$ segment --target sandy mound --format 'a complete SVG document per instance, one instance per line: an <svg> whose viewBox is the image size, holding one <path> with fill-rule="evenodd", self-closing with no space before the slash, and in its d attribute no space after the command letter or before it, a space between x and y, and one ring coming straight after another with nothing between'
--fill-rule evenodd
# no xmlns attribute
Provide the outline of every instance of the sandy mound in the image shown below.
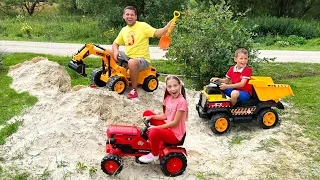
<svg viewBox="0 0 320 180"><path fill-rule="evenodd" d="M37 61L26 62L13 68L9 73L13 80L12 87L17 91L27 91L36 96L40 99L33 108L19 118L24 123L15 134L8 138L6 143L2 148L1 153L6 161L4 162L5 166L14 166L26 170L36 177L49 170L52 179L63 179L67 177L74 179L105 179L109 177L100 170L100 161L105 155L106 126L110 124L121 124L143 126L141 119L142 112L148 108L157 112L161 112L164 88L164 84L160 82L159 89L152 93L147 93L139 88L139 99L130 100L124 95L119 95L104 88L92 88L81 86L70 88L70 78L63 67L46 59ZM281 126L268 130L262 130L254 123L241 126L233 126L230 133L220 136L215 135L209 130L208 122L199 118L195 109L195 105L198 100L199 92L188 90L187 95L189 106L189 118L187 124L187 135L184 146L188 153L188 164L186 172L175 179L194 179L198 177L236 179L255 179L269 177L273 172L272 167L280 162L289 165L287 178L298 178L296 174L289 173L303 164L307 158L287 145L289 137L282 131L292 127L287 123L283 122ZM161 179L165 178L159 167L159 162L148 165L140 165L135 163L133 157L124 157L124 170L117 176L121 179ZM267 149L263 147L263 142L267 142L274 139L281 145L272 146ZM236 137L244 137L240 144L232 143ZM89 168L83 171L79 170L79 161ZM96 173L90 178L89 169L97 169Z"/></svg>

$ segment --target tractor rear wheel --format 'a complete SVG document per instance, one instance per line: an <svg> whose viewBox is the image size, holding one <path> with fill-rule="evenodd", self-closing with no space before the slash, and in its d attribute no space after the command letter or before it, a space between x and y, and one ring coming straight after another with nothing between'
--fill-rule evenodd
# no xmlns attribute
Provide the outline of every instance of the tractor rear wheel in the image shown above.
<svg viewBox="0 0 320 180"><path fill-rule="evenodd" d="M123 167L123 163L119 156L111 154L109 154L103 158L101 162L101 168L103 172L109 175L116 175L121 172L121 171Z"/></svg>
<svg viewBox="0 0 320 180"><path fill-rule="evenodd" d="M142 86L143 89L148 92L152 92L157 89L158 85L158 80L155 76L151 75L146 78L145 79Z"/></svg>
<svg viewBox="0 0 320 180"><path fill-rule="evenodd" d="M102 74L102 72L103 72L101 68L97 68L93 70L90 76L91 83L97 85L99 87L101 87L106 86L106 82L102 81L100 78Z"/></svg>
<svg viewBox="0 0 320 180"><path fill-rule="evenodd" d="M112 91L114 91L118 93L118 94L122 94L126 89L126 83L121 77L117 76L114 76L112 77L108 80L107 87L109 89Z"/></svg>
<svg viewBox="0 0 320 180"><path fill-rule="evenodd" d="M182 174L185 170L187 166L187 160L184 154L180 153L170 153L169 155L165 156L163 156L160 162L160 166L163 173L167 176L174 177Z"/></svg>
<svg viewBox="0 0 320 180"><path fill-rule="evenodd" d="M257 119L262 128L267 129L271 128L272 127L276 126L276 125L278 122L278 114L274 109L268 108L269 109L264 109L259 112Z"/></svg>
<svg viewBox="0 0 320 180"><path fill-rule="evenodd" d="M228 116L226 114L222 113L219 113L213 116L212 117L210 121L210 127L213 133L218 134L222 134L228 130L230 126L230 120Z"/></svg>

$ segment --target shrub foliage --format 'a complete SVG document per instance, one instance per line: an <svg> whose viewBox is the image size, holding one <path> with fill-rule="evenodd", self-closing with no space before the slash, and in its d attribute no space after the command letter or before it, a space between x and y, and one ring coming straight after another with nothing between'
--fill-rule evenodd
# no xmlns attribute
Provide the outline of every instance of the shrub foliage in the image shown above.
<svg viewBox="0 0 320 180"><path fill-rule="evenodd" d="M241 22L247 27L251 27L256 26L256 28L252 31L260 37L270 35L274 36L276 35L285 36L287 37L291 35L295 35L301 37L303 37L307 39L311 39L320 37L320 25L319 21L311 20L294 19L290 18L265 17L259 17L255 18L252 18L244 20Z"/></svg>
<svg viewBox="0 0 320 180"><path fill-rule="evenodd" d="M230 66L235 64L234 59L233 59L235 50L239 48L246 48L249 52L249 61L251 66L255 66L260 59L257 58L257 52L252 49L253 43L251 38L253 34L241 24L238 21L225 3L221 3L211 7L208 11L194 10L189 10L182 14L182 18L177 22L178 24L171 37L170 51L165 55L170 59L174 59L177 63L181 63L185 64L184 69L185 76L196 76L196 86L199 87L208 82L210 78L214 76L223 77Z"/></svg>

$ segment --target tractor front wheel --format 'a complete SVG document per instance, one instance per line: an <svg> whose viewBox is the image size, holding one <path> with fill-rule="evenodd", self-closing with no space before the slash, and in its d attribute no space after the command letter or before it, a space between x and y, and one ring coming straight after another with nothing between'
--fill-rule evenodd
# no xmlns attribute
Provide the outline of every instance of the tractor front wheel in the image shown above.
<svg viewBox="0 0 320 180"><path fill-rule="evenodd" d="M165 156L163 156L160 162L160 166L163 173L167 176L174 177L182 174L185 170L187 166L187 160L184 154L180 153L170 153L169 155Z"/></svg>
<svg viewBox="0 0 320 180"><path fill-rule="evenodd" d="M267 109L261 110L258 115L257 119L262 128L267 129L271 128L272 127L276 126L276 125L278 122L278 113L273 109L269 108Z"/></svg>
<svg viewBox="0 0 320 180"><path fill-rule="evenodd" d="M221 134L225 132L229 129L230 125L230 121L228 116L226 114L222 113L219 113L213 116L212 117L210 121L210 127L213 133L217 134Z"/></svg>
<svg viewBox="0 0 320 180"><path fill-rule="evenodd" d="M101 68L97 68L93 70L90 76L91 83L97 85L99 87L101 87L106 86L106 82L102 81L100 78L103 72Z"/></svg>
<svg viewBox="0 0 320 180"><path fill-rule="evenodd" d="M142 86L143 89L148 92L152 92L157 89L158 85L158 81L157 77L151 75L146 78L145 79Z"/></svg>
<svg viewBox="0 0 320 180"><path fill-rule="evenodd" d="M111 154L109 154L103 158L101 162L101 168L103 172L109 175L116 175L122 171L123 165L122 161L119 156Z"/></svg>

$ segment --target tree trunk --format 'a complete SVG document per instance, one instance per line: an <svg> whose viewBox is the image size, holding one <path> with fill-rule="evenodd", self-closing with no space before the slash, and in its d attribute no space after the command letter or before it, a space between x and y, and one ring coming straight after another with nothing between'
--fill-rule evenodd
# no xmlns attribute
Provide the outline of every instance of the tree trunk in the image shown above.
<svg viewBox="0 0 320 180"><path fill-rule="evenodd" d="M28 9L26 4L26 6L25 6L27 9L29 15L32 16L35 10L35 8L38 3L37 1L34 1L30 7Z"/></svg>
<svg viewBox="0 0 320 180"><path fill-rule="evenodd" d="M279 13L279 17L287 17L288 13L289 0L280 0Z"/></svg>
<svg viewBox="0 0 320 180"><path fill-rule="evenodd" d="M77 0L74 0L72 1L73 5L73 9L75 13L78 9L77 6Z"/></svg>
<svg viewBox="0 0 320 180"><path fill-rule="evenodd" d="M30 17L31 16L34 14L34 13L37 5L41 2L47 2L47 0L34 0L31 5L31 6L29 5L30 3L26 1L23 2L23 6L25 7Z"/></svg>

